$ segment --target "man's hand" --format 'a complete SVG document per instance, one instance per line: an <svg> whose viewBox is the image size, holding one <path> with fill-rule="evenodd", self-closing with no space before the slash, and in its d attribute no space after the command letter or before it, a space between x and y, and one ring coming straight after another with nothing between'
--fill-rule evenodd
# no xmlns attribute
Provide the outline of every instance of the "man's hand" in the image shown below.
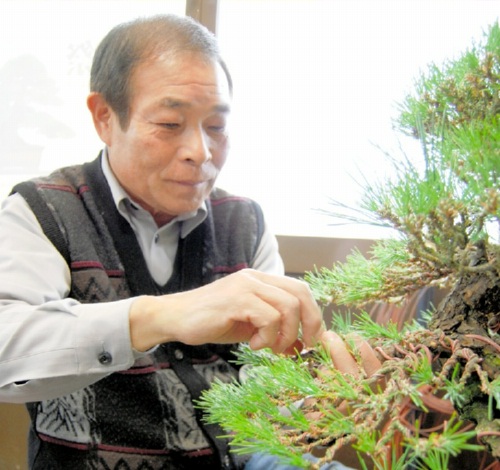
<svg viewBox="0 0 500 470"><path fill-rule="evenodd" d="M332 331L325 331L321 337L321 341L326 350L329 351L335 368L344 373L348 373L356 377L361 376L361 367L369 378L373 375L381 368L381 363L375 352L368 343L358 336L352 336L351 339L360 359L360 363L357 362L349 346L339 335Z"/></svg>
<svg viewBox="0 0 500 470"><path fill-rule="evenodd" d="M177 341L192 345L208 343L225 343L248 342L253 349L270 348L275 352L292 352L296 348L300 350L302 346L298 332L302 331L301 339L306 346L314 346L323 332L321 312L306 283L289 277L272 275L249 269L245 269L202 287L190 291L157 297L146 296L138 298L132 305L130 312L131 343L136 350L143 351L163 342Z"/></svg>

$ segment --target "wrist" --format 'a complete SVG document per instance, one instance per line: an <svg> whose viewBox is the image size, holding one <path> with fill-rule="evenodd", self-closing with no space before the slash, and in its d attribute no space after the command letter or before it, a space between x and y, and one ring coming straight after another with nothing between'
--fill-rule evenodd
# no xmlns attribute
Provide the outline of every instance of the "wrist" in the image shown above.
<svg viewBox="0 0 500 470"><path fill-rule="evenodd" d="M164 302L165 298L163 297L161 302L159 298L152 296L140 296L131 305L129 313L130 336L131 340L132 348L140 352L144 352L161 343L175 341L170 321L166 322L164 318L165 307Z"/></svg>

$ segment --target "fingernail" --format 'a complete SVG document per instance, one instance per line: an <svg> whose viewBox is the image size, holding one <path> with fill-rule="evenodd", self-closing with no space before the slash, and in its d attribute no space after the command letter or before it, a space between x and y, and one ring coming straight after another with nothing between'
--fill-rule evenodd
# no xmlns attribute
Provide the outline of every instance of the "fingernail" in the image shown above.
<svg viewBox="0 0 500 470"><path fill-rule="evenodd" d="M332 342L338 339L339 337L334 331L328 330L323 333L323 340L325 340L329 342Z"/></svg>

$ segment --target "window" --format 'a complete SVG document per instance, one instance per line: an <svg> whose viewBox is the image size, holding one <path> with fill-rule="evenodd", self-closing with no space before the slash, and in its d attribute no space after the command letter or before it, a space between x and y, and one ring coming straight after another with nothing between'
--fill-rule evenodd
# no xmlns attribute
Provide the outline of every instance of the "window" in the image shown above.
<svg viewBox="0 0 500 470"><path fill-rule="evenodd" d="M328 209L329 198L341 198L353 203L360 195L355 181L360 171L371 177L383 177L389 170L377 145L386 150L398 147L390 125L396 104L412 86L413 80L431 61L439 63L463 51L498 17L500 0L219 0L217 32L235 83L234 113L231 126L232 151L218 184L228 190L255 198L263 206L270 225L277 234L352 237L371 237L377 234L370 227L329 227L329 218L314 209ZM5 0L0 3L0 39L3 46L0 52L0 189L2 198L16 182L61 166L92 160L101 147L85 105L92 54L100 39L115 24L138 16L167 12L185 14L185 0ZM404 142L410 152L419 151L412 142Z"/></svg>
<svg viewBox="0 0 500 470"><path fill-rule="evenodd" d="M441 63L470 47L473 38L480 39L483 31L499 17L500 5L499 0L424 1L420 0L220 0L218 34L235 83L234 114L232 118L232 152L219 182L228 189L251 196L261 203L274 230L279 234L350 237L371 237L381 233L370 227L349 226L329 227L331 220L314 209L328 209L329 197L354 202L359 198L359 189L353 178L359 181L359 170L369 177L383 177L390 169L378 146L385 150L394 150L396 156L398 143L391 128L391 119L396 110L395 103L411 90L415 78L430 62ZM404 143L407 152L420 152L420 147L409 139Z"/></svg>
<svg viewBox="0 0 500 470"><path fill-rule="evenodd" d="M0 74L0 189L2 199L14 184L33 175L44 174L58 167L92 160L96 157L102 145L94 130L90 115L86 107L90 68L93 52L104 35L116 24L139 16L170 12L182 15L185 10L185 0L128 0L2 0L0 4Z"/></svg>

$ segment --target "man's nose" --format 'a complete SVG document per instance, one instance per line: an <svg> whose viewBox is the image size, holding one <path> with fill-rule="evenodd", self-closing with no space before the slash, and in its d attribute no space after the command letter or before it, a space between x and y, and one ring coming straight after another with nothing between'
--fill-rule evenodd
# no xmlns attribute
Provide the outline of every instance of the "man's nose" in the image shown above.
<svg viewBox="0 0 500 470"><path fill-rule="evenodd" d="M196 164L200 164L204 163L212 158L209 143L209 138L206 134L205 130L201 127L187 129L184 136L183 149L182 155L183 159L190 161Z"/></svg>

